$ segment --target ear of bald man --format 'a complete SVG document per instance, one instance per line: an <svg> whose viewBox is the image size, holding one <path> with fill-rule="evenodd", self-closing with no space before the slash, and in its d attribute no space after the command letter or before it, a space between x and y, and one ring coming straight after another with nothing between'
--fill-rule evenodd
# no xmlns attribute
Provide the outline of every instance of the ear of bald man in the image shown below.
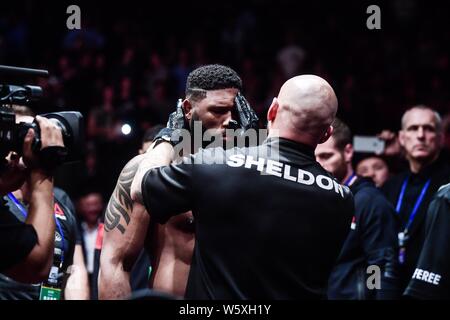
<svg viewBox="0 0 450 320"><path fill-rule="evenodd" d="M321 139L319 140L318 144L320 144L324 143L332 136L334 129L334 128L331 124L327 129L325 133Z"/></svg>
<svg viewBox="0 0 450 320"><path fill-rule="evenodd" d="M278 99L275 97L274 97L272 102L267 113L268 127L269 131L275 118L278 111L279 106Z"/></svg>

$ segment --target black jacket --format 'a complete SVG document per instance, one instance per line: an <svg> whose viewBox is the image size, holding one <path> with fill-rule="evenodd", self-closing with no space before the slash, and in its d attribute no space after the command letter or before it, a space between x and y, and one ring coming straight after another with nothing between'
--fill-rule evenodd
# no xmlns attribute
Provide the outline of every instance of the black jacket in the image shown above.
<svg viewBox="0 0 450 320"><path fill-rule="evenodd" d="M424 244L419 259L418 263L410 282L404 294L417 299L450 299L450 234L450 183L440 189L429 206L426 219L426 235Z"/></svg>
<svg viewBox="0 0 450 320"><path fill-rule="evenodd" d="M38 242L38 239L36 231L32 225L24 223L15 216L10 210L5 199L0 196L0 272L4 272L18 263L24 260Z"/></svg>
<svg viewBox="0 0 450 320"><path fill-rule="evenodd" d="M405 263L400 269L400 276L402 291L406 288L412 276L417 264L420 252L422 248L425 237L425 219L428 207L434 195L441 186L450 182L450 167L443 158L441 158L418 174L412 174L409 170L398 175L388 180L382 189L389 201L396 207L402 185L407 177L408 179L408 184L406 188L404 197L399 216L400 220L400 229L403 229L409 217L423 187L428 179L431 179L430 184L409 230L409 239L406 243L406 258Z"/></svg>
<svg viewBox="0 0 450 320"><path fill-rule="evenodd" d="M379 299L394 299L400 297L400 292L398 286L397 263L397 221L393 207L376 187L369 178L359 178L349 187L354 195L355 207L355 214L352 221L351 230L345 242L338 260L329 280L328 299L350 299L354 300ZM373 265L380 267L381 274L380 289L369 289L367 283L368 278L375 273L367 267ZM372 283L372 278L368 281Z"/></svg>
<svg viewBox="0 0 450 320"><path fill-rule="evenodd" d="M70 265L72 265L75 245L79 243L79 238L76 227L76 219L74 206L71 200L65 192L58 188L54 188L54 200L55 216L61 228L56 227L55 232L55 249L61 249L64 253L64 262L59 274L60 280L63 286L65 280L68 275L67 270ZM0 300L39 300L40 286L18 282L0 273ZM15 216L18 221L24 221L25 218L21 211L10 198L4 196L3 200L6 201L6 205L11 214Z"/></svg>
<svg viewBox="0 0 450 320"><path fill-rule="evenodd" d="M326 297L327 280L348 233L353 211L353 198L347 187L339 185L315 160L314 148L285 139L268 138L261 146L228 150L218 149L206 149L192 156L181 164L150 170L145 176L142 183L144 203L152 220L164 224L171 216L193 210L196 238L194 252L186 293L187 299L316 299Z"/></svg>

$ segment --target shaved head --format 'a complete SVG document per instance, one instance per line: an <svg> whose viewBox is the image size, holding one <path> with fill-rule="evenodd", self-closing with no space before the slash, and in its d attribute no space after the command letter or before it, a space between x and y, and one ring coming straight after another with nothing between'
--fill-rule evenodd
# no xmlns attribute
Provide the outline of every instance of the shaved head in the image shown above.
<svg viewBox="0 0 450 320"><path fill-rule="evenodd" d="M273 102L271 107L276 108L276 116L271 115L269 109L268 119L271 123L271 129L279 130L279 136L316 146L319 143L321 143L336 115L338 103L337 98L331 86L323 79L314 75L300 75L292 78L285 82L280 90L278 97Z"/></svg>

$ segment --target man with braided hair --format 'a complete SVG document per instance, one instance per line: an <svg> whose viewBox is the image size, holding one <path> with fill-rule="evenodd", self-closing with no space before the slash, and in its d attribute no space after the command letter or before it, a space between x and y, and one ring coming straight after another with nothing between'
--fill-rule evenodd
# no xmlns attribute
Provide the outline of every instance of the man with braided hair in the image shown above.
<svg viewBox="0 0 450 320"><path fill-rule="evenodd" d="M144 244L148 251L152 262L152 272L150 278L150 286L155 290L180 297L184 296L194 245L194 228L192 213L188 212L173 218L165 225L153 224L142 204L132 202L130 195L131 183L144 155L140 155L134 158L125 166L120 175L116 186L105 213L105 231L100 262L99 287L99 299L108 299L127 298L131 292L129 281L131 269ZM191 131L191 136L195 136L195 121L201 121L201 134L208 129L213 136L222 137L224 141L229 140L226 129L246 129L257 126L258 118L240 93L242 89L242 81L235 71L222 65L205 65L191 72L187 80L186 89L186 98L178 103L177 110L171 114L167 126L155 138L155 145L162 141L168 141L174 144L173 135L175 130L184 129ZM156 154L153 160L162 165L170 163L172 157Z"/></svg>

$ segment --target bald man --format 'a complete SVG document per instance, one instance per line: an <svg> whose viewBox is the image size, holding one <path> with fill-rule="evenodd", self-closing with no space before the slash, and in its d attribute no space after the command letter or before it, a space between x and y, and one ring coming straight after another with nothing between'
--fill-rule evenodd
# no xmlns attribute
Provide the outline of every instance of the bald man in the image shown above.
<svg viewBox="0 0 450 320"><path fill-rule="evenodd" d="M353 212L353 199L347 187L342 186L315 161L314 150L317 144L326 141L332 132L332 125L337 109L337 99L332 88L325 80L313 75L303 75L288 80L282 87L277 98L274 98L267 114L269 134L261 146L247 148L221 149L208 149L186 158L179 164L156 168L153 156L166 157L173 152L169 143L162 143L146 154L148 160L142 161L132 184L132 198L146 207L151 220L163 224L174 215L191 210L194 216L196 242L186 293L187 299L319 299L325 297L327 280L349 229Z"/></svg>

